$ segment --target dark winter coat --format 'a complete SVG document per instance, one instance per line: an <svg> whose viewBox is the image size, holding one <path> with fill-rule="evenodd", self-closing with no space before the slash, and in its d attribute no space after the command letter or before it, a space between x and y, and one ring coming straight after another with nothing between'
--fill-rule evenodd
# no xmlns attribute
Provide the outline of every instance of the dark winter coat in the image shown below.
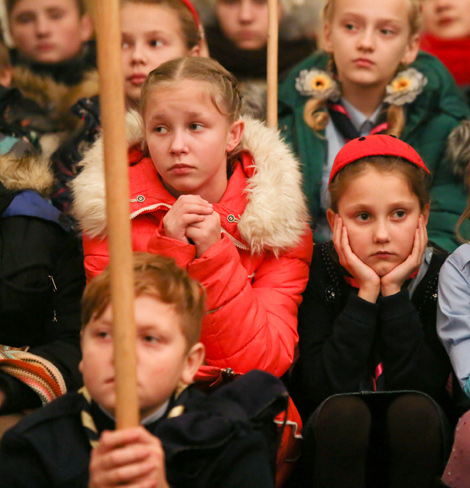
<svg viewBox="0 0 470 488"><path fill-rule="evenodd" d="M46 359L58 368L68 389L76 389L81 386L81 376L78 370L80 358L80 299L85 283L82 258L77 241L71 234L69 220L39 194L53 179L42 163L28 164L3 155L0 159L0 345L23 348L29 346L28 352ZM28 386L3 371L0 375L0 385L7 395L7 402L1 410L1 414L41 405L39 399ZM13 169L16 164L27 169L22 173Z"/></svg>
<svg viewBox="0 0 470 488"><path fill-rule="evenodd" d="M384 391L405 390L416 390L428 394L445 407L449 400L445 389L451 370L450 361L437 335L436 328L437 288L439 270L448 255L444 250L434 250L426 273L417 286L411 298L405 285L398 294L387 297L379 297L377 303L371 303L358 297L357 290L348 284L344 278L346 272L339 264L331 242L315 245L308 284L303 296L303 302L299 310L299 343L300 357L294 376L298 381L294 401L310 414L323 400L334 394L372 390L371 378L379 357L383 365L383 372L379 389ZM301 397L303 406L297 400L297 396Z"/></svg>
<svg viewBox="0 0 470 488"><path fill-rule="evenodd" d="M145 427L161 440L165 454L165 463L167 479L171 488L241 488L274 488L274 474L271 466L275 436L273 417L285 408L287 403L287 392L279 379L260 371L252 371L208 396L192 387L185 390L176 402L171 402L167 414L177 405L184 405L184 413L176 417L165 417ZM91 448L86 432L81 421L81 411L86 408L86 402L80 393L71 393L60 398L29 416L5 434L0 445L0 488L22 488L26 487L43 488L88 488L88 470ZM98 431L113 429L115 424L93 403L90 412Z"/></svg>

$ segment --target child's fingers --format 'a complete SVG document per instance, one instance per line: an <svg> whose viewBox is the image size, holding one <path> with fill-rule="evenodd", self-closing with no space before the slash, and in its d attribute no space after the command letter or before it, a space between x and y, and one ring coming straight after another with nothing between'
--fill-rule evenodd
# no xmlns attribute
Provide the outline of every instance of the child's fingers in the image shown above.
<svg viewBox="0 0 470 488"><path fill-rule="evenodd" d="M181 205L177 209L180 214L191 214L210 215L213 211L213 207L211 206L195 203L185 203Z"/></svg>
<svg viewBox="0 0 470 488"><path fill-rule="evenodd" d="M421 231L424 244L425 249L428 243L428 239L427 228L425 221L424 216L421 216L421 223L420 221L421 227Z"/></svg>
<svg viewBox="0 0 470 488"><path fill-rule="evenodd" d="M423 257L427 244L427 234L426 227L424 223L424 217L420 216L417 228L415 234L415 238L413 248L411 253L411 257L414 261L415 267L417 267L421 265Z"/></svg>
<svg viewBox="0 0 470 488"><path fill-rule="evenodd" d="M155 469L154 463L149 460L140 462L132 463L127 463L124 465L104 470L99 481L104 486L118 486L123 485L128 486L135 482L137 487L140 479L142 480L149 476Z"/></svg>
<svg viewBox="0 0 470 488"><path fill-rule="evenodd" d="M174 209L184 213L192 213L211 214L214 205L203 199L198 195L181 195L177 200L173 206Z"/></svg>
<svg viewBox="0 0 470 488"><path fill-rule="evenodd" d="M135 442L139 439L140 435L140 426L135 428L124 429L113 431L105 431L101 434L98 446L95 449L99 452L103 453L128 444Z"/></svg>

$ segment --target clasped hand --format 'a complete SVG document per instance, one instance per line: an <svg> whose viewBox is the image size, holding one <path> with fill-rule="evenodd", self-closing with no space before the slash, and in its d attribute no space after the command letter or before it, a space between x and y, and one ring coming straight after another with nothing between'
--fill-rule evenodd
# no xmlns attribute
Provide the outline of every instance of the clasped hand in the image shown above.
<svg viewBox="0 0 470 488"><path fill-rule="evenodd" d="M166 477L164 452L160 441L143 427L137 427L114 431L104 431L100 438L98 446L92 450L90 465L90 477L89 488L108 488L120 486L125 486L131 488L169 488Z"/></svg>
<svg viewBox="0 0 470 488"><path fill-rule="evenodd" d="M163 219L166 236L188 243L192 241L196 248L196 257L200 257L206 250L221 239L221 232L220 215L213 210L213 205L197 195L181 195Z"/></svg>

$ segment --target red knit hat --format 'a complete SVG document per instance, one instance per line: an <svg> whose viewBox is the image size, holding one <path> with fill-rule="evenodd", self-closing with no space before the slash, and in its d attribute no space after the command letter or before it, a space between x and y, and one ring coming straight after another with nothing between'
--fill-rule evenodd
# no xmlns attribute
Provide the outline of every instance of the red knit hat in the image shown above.
<svg viewBox="0 0 470 488"><path fill-rule="evenodd" d="M393 136L380 134L376 134L354 139L347 143L338 153L334 161L328 184L329 186L336 174L347 165L365 157L372 156L394 156L402 158L419 167L429 174L430 172L417 152L409 145L403 141Z"/></svg>

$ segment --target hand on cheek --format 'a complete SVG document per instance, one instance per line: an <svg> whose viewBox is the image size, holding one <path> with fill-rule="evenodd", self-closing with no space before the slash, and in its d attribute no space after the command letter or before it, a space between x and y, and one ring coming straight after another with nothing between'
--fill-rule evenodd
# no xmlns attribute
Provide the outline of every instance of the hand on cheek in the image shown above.
<svg viewBox="0 0 470 488"><path fill-rule="evenodd" d="M380 292L380 278L375 271L364 263L351 249L349 242L348 232L340 216L336 214L334 219L333 234L333 240L341 265L357 280L359 287L358 296L370 302L375 303Z"/></svg>
<svg viewBox="0 0 470 488"><path fill-rule="evenodd" d="M163 219L163 223L166 236L188 243L188 237L186 234L187 227L204 221L205 216L213 214L212 204L203 199L198 195L182 195L177 200L170 210L167 213Z"/></svg>
<svg viewBox="0 0 470 488"><path fill-rule="evenodd" d="M105 488L125 485L154 488L169 488L166 478L164 452L159 440L142 427L138 427L110 432L110 430L102 433L98 446L92 450L90 465L90 479L89 488Z"/></svg>
<svg viewBox="0 0 470 488"><path fill-rule="evenodd" d="M426 226L424 217L421 215L418 222L418 226L415 232L415 236L412 251L406 260L381 278L381 292L382 296L389 296L400 292L402 285L410 276L422 263L424 253L428 242Z"/></svg>
<svg viewBox="0 0 470 488"><path fill-rule="evenodd" d="M203 221L189 225L186 230L186 237L194 242L196 249L196 257L200 257L207 249L218 242L221 238L221 229L220 216L217 212L213 211L212 214L205 216Z"/></svg>

